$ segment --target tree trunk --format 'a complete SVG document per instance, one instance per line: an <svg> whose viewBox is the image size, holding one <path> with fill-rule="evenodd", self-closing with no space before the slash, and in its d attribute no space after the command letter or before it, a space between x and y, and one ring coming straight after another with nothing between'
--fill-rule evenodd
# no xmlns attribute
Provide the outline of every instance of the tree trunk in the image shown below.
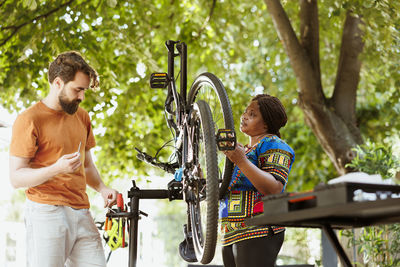
<svg viewBox="0 0 400 267"><path fill-rule="evenodd" d="M359 78L361 63L358 57L363 48L362 33L358 26L362 21L349 12L347 15L342 38L342 43L335 87L332 98L327 98L324 94L321 81L321 74L319 59L319 33L317 0L300 0L300 42L297 37L285 12L279 0L265 0L266 5L293 68L299 88L299 102L305 116L305 121L311 128L324 150L330 158L339 174L346 174L349 170L345 166L354 156L353 147L362 143L360 131L357 126L355 114L356 94Z"/></svg>

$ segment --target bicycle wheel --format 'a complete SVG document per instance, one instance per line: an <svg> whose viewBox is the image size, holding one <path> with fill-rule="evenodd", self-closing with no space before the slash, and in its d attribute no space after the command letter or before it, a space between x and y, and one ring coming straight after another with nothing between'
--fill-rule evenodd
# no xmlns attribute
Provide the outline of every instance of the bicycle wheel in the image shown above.
<svg viewBox="0 0 400 267"><path fill-rule="evenodd" d="M205 72L199 75L195 80L191 86L188 97L188 102L192 104L199 100L203 100L208 103L212 111L212 118L215 125L215 131L222 128L234 130L234 123L230 103L225 89L222 83L214 74ZM219 199L222 199L230 183L233 169L233 163L225 156L221 153L218 153L219 177Z"/></svg>
<svg viewBox="0 0 400 267"><path fill-rule="evenodd" d="M212 116L210 108L206 102L200 100L194 104L191 120L191 131L190 129L191 146L193 154L194 179L188 183L187 199L189 207L190 225L192 233L194 248L197 260L203 264L209 263L214 257L217 238L218 214L218 173L217 154L214 125L212 121Z"/></svg>

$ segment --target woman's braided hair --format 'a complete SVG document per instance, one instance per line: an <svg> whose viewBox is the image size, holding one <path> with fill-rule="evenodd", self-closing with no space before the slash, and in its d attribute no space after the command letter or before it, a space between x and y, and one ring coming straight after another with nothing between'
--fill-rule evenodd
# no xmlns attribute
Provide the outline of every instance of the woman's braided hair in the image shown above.
<svg viewBox="0 0 400 267"><path fill-rule="evenodd" d="M52 83L56 77L60 77L65 84L75 79L75 74L79 71L84 73L89 76L90 80L90 88L97 88L99 84L97 72L84 60L80 53L73 51L70 51L59 54L53 62L51 62L49 66L48 77L49 82Z"/></svg>
<svg viewBox="0 0 400 267"><path fill-rule="evenodd" d="M281 102L277 97L271 96L267 94L257 94L251 101L257 101L261 113L264 121L268 128L267 132L270 134L274 134L281 138L279 129L286 125L287 121L287 117L285 109Z"/></svg>

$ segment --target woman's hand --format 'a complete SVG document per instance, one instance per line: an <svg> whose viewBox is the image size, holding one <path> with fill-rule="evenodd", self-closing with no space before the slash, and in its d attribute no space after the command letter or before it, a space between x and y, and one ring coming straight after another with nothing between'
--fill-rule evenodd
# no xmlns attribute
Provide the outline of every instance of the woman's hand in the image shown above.
<svg viewBox="0 0 400 267"><path fill-rule="evenodd" d="M243 145L239 143L237 143L235 149L233 150L227 150L222 152L232 161L232 162L238 166L240 166L241 163L247 161L247 157L245 151L245 149Z"/></svg>
<svg viewBox="0 0 400 267"><path fill-rule="evenodd" d="M276 194L281 192L283 188L283 184L275 179L270 173L260 169L249 160L246 155L244 146L240 144L237 144L234 150L224 151L223 152L240 170L250 181L259 192L264 195L272 194Z"/></svg>

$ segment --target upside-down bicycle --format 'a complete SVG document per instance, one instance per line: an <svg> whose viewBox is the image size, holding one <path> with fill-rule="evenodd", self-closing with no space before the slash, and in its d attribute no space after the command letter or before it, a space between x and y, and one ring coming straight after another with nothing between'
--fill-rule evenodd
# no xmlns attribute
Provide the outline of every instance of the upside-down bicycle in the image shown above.
<svg viewBox="0 0 400 267"><path fill-rule="evenodd" d="M230 103L222 82L214 75L208 72L200 74L194 81L187 94L187 45L183 42L170 40L165 42L168 50L168 73L152 73L150 80L151 88L168 88L165 104L166 121L174 136L174 162L160 162L157 157L158 153L153 157L137 148L139 159L174 175L174 179L168 184L168 190L147 190L147 194L136 194L136 198L156 198L183 199L187 204L188 219L184 226L184 240L179 246L179 251L183 259L189 262L197 261L206 264L213 260L217 240L218 212L218 201L224 194L229 184L232 174L233 164L221 153L217 153L217 149L222 150L233 149L236 143L236 137ZM174 57L180 57L180 72L179 93L176 87L176 80L174 70ZM138 214L131 215L132 213L113 213L110 217L124 216L137 219ZM138 203L136 208L131 201L131 209L135 208L138 213Z"/></svg>

